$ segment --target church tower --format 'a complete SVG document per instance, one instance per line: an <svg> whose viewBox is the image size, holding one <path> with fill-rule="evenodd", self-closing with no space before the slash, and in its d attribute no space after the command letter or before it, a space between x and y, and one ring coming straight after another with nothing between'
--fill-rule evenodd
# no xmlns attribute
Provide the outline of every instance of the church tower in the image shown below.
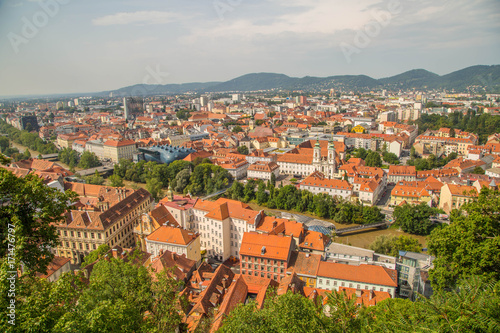
<svg viewBox="0 0 500 333"><path fill-rule="evenodd" d="M328 151L328 164L330 167L330 177L333 178L333 175L336 171L336 153L334 144L333 139L330 142L329 140Z"/></svg>
<svg viewBox="0 0 500 333"><path fill-rule="evenodd" d="M321 148L319 142L319 140L318 139L314 147L313 162L314 164L322 162L321 161Z"/></svg>

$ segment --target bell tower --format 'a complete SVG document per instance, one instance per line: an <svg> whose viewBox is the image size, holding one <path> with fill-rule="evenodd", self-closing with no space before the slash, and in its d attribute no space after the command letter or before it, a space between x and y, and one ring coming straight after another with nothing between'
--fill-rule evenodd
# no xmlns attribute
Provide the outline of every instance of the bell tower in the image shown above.
<svg viewBox="0 0 500 333"><path fill-rule="evenodd" d="M328 147L328 162L330 174L330 178L334 178L333 177L336 172L336 155L335 146L332 138L329 142Z"/></svg>
<svg viewBox="0 0 500 333"><path fill-rule="evenodd" d="M316 145L315 143L313 158L313 163L320 163L321 159L321 148L319 142L319 140L317 140Z"/></svg>

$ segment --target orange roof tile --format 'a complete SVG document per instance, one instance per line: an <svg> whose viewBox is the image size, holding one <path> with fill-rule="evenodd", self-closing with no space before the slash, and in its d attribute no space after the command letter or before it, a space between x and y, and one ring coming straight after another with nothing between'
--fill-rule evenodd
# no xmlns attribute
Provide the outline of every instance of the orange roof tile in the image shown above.
<svg viewBox="0 0 500 333"><path fill-rule="evenodd" d="M320 262L318 273L318 277L325 277L335 279L380 285L384 286L397 287L397 271L380 266L362 264L358 266L328 262Z"/></svg>
<svg viewBox="0 0 500 333"><path fill-rule="evenodd" d="M256 257L267 258L282 260L288 260L293 242L293 238L289 237L271 235L254 233L245 232L243 236L240 248L240 255Z"/></svg>

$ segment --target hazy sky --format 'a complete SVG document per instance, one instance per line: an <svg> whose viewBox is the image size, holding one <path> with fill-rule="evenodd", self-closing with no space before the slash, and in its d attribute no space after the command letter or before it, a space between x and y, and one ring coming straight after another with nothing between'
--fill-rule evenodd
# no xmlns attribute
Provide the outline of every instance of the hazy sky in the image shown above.
<svg viewBox="0 0 500 333"><path fill-rule="evenodd" d="M142 82L165 84L190 82L223 81L252 72L273 72L296 76L325 76L341 74L365 74L377 78L394 75L415 68L423 68L441 75L472 65L500 63L500 0L494 0L349 0L124 0L0 0L0 95L65 93L110 90Z"/></svg>

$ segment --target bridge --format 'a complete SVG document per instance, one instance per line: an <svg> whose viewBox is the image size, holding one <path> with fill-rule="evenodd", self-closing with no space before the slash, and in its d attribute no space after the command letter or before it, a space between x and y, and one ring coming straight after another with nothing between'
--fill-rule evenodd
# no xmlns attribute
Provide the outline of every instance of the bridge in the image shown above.
<svg viewBox="0 0 500 333"><path fill-rule="evenodd" d="M202 199L202 200L206 200L219 195L224 193L230 188L228 187L224 189L216 192L207 196L203 198Z"/></svg>
<svg viewBox="0 0 500 333"><path fill-rule="evenodd" d="M336 229L335 232L336 235L341 235L346 233L358 231L366 229L374 228L387 227L392 223L388 221L384 221L384 222L369 224L344 228L340 229Z"/></svg>

